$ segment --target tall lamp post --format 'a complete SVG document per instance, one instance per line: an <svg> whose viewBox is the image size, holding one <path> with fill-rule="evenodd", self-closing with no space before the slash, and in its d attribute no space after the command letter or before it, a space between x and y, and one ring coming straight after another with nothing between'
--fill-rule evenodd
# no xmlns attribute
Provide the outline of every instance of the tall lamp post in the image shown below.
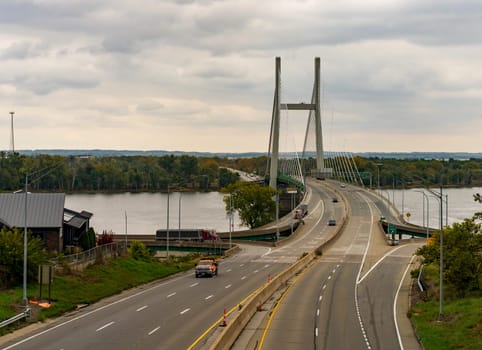
<svg viewBox="0 0 482 350"><path fill-rule="evenodd" d="M429 201L428 197L425 193L424 191L419 190L415 190L415 192L417 192L422 193L423 197L423 211L422 213L424 226L426 227L426 235L427 243L428 245L429 231ZM427 203L426 220L425 222L425 217L424 213L425 209L425 200ZM426 221L426 226L425 224Z"/></svg>
<svg viewBox="0 0 482 350"><path fill-rule="evenodd" d="M27 216L27 210L28 204L27 206L28 196L28 173L25 176L25 193L24 224L24 246L23 277L23 294L22 299L24 303L25 309L25 313L29 312L27 296L27 227L28 223Z"/></svg>
<svg viewBox="0 0 482 350"><path fill-rule="evenodd" d="M12 154L15 153L15 149L14 134L14 122L13 124L14 113L16 112L12 111L10 112L9 112L11 116L11 150Z"/></svg>
<svg viewBox="0 0 482 350"><path fill-rule="evenodd" d="M233 211L234 210L233 205L233 196L234 195L230 194L230 211L229 230L229 248L233 247L232 246L232 234L234 222L234 218Z"/></svg>
<svg viewBox="0 0 482 350"><path fill-rule="evenodd" d="M280 238L279 225L279 194L277 190L275 197L276 203L276 241L278 242Z"/></svg>
<svg viewBox="0 0 482 350"><path fill-rule="evenodd" d="M181 240L181 204L182 192L179 192L178 212L178 236L179 243Z"/></svg>
<svg viewBox="0 0 482 350"><path fill-rule="evenodd" d="M167 190L168 190L167 195L167 210L166 229L166 238L167 236L166 245L166 253L167 259L169 256L169 224L170 206L170 187L168 183Z"/></svg>
<svg viewBox="0 0 482 350"><path fill-rule="evenodd" d="M439 289L440 287L439 310L439 320L441 320L443 316L443 199L442 186L440 186L440 192L438 193L430 189L427 189L430 193L438 199L440 204L440 259L439 257L440 262L439 273L440 284Z"/></svg>
<svg viewBox="0 0 482 350"><path fill-rule="evenodd" d="M125 247L127 253L128 244L127 237L127 210L125 210Z"/></svg>
<svg viewBox="0 0 482 350"><path fill-rule="evenodd" d="M29 175L38 177L31 179L31 183L39 180L50 173L62 164L63 164L63 160L49 167L36 171L30 173L26 172L25 177L25 186L24 193L25 191L24 215L24 234L23 269L23 294L22 299L25 305L25 314L29 314L30 310L28 306L27 291L27 260L28 256L27 252L28 248L27 246L28 242L27 236L28 220L28 191Z"/></svg>
<svg viewBox="0 0 482 350"><path fill-rule="evenodd" d="M378 192L380 195L380 166L384 166L383 165L382 163L375 163L375 164L377 167L377 186Z"/></svg>

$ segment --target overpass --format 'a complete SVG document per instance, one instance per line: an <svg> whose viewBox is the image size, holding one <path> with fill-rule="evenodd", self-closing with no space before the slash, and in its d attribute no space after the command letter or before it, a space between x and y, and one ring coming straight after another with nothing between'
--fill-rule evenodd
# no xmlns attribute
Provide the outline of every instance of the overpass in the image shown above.
<svg viewBox="0 0 482 350"><path fill-rule="evenodd" d="M432 228L428 228L428 233L426 228L411 224L406 224L408 223L402 224L393 222L389 222L382 219L380 222L384 232L389 236L391 236L391 240L395 240L397 235L401 241L403 235L407 235L412 237L423 238L427 238L432 237L433 233L440 231Z"/></svg>

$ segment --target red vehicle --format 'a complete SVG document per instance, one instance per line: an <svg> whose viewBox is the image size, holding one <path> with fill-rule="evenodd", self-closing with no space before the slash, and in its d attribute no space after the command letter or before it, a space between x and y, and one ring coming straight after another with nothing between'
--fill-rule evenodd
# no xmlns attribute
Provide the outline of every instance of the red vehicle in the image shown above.
<svg viewBox="0 0 482 350"><path fill-rule="evenodd" d="M201 230L201 239L202 241L209 240L217 240L218 238L218 236L214 230Z"/></svg>
<svg viewBox="0 0 482 350"><path fill-rule="evenodd" d="M308 213L308 206L305 204L301 204L297 209L296 207L295 214L295 219L301 219L305 217Z"/></svg>

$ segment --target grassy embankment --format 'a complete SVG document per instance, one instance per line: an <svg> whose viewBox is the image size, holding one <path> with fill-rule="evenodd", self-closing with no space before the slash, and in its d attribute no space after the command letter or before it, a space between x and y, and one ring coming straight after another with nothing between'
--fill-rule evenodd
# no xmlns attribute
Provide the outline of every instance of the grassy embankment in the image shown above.
<svg viewBox="0 0 482 350"><path fill-rule="evenodd" d="M409 315L422 344L425 350L456 349L482 349L482 297L477 295L464 298L455 298L453 292L448 285L444 289L443 318L439 318L440 305L439 298L439 289L438 268L433 267L425 270L425 274L430 281L430 288L428 297L428 301L419 301L413 305L409 311Z"/></svg>
<svg viewBox="0 0 482 350"><path fill-rule="evenodd" d="M57 316L75 309L80 305L91 304L103 298L119 293L124 290L162 278L173 274L191 269L195 264L197 256L185 256L187 257L172 258L167 262L154 260L149 262L122 257L109 260L102 263L89 266L81 273L70 272L55 275L51 288L51 299L52 303L50 308L42 309L35 313L30 322L40 321ZM20 304L24 290L20 287L13 289L0 291L0 321L20 313L22 309ZM37 283L31 283L28 287L27 295L30 300L39 297L39 287ZM48 297L48 287L44 285L42 293L43 300ZM5 334L6 329L0 329L0 335ZM36 306L32 305L33 310L37 310Z"/></svg>

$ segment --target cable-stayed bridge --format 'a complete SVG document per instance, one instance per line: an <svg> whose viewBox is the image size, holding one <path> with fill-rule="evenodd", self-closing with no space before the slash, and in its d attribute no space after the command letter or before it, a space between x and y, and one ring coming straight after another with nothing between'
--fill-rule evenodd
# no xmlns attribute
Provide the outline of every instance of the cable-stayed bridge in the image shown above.
<svg viewBox="0 0 482 350"><path fill-rule="evenodd" d="M314 61L314 80L311 98L308 102L292 103L284 102L281 75L281 58L276 56L275 67L275 86L269 145L269 155L266 170L267 178L271 187L277 189L279 184L292 188L304 193L306 176L313 176L320 179L331 178L346 182L364 186L352 154L345 152L325 152L323 146L322 117L320 82L320 58L316 57ZM302 148L298 149L292 139L290 121L297 113L292 112L307 111L306 129Z"/></svg>

